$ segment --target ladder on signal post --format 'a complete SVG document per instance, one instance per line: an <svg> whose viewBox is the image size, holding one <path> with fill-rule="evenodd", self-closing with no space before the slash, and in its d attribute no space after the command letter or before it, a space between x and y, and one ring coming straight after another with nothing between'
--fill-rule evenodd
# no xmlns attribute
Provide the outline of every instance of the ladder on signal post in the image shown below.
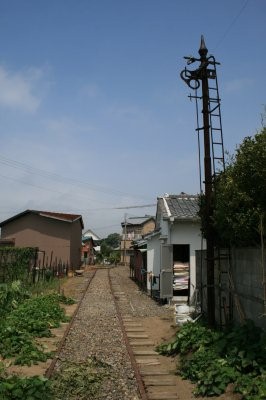
<svg viewBox="0 0 266 400"><path fill-rule="evenodd" d="M207 70L207 74L209 83L209 123L211 139L212 163L212 167L214 183L214 191L215 189L215 181L219 173L223 172L225 168L224 149L223 136L222 129L221 108L220 106L221 100L220 100L218 84L216 68L216 63L214 57L210 56L208 59L209 63Z"/></svg>
<svg viewBox="0 0 266 400"><path fill-rule="evenodd" d="M208 57L209 63L207 69L209 96L208 103L209 123L211 148L214 199L216 196L216 183L219 176L225 169L225 159L223 137L221 113L221 99L220 99L215 60L213 56ZM220 327L224 326L230 323L232 319L233 301L232 291L233 289L232 284L231 267L231 253L230 248L222 248L216 244L215 249L215 261L217 269L219 298L218 303Z"/></svg>

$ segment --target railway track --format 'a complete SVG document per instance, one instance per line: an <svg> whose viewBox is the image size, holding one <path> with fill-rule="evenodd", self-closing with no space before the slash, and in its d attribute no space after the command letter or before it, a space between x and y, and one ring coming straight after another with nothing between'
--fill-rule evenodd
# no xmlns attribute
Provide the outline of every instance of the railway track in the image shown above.
<svg viewBox="0 0 266 400"><path fill-rule="evenodd" d="M104 336L94 339L101 342L94 345L91 338L97 332L105 331L111 341L110 345L113 349L108 349L108 362L113 363L117 370L119 361L127 363L121 369L122 374L128 375L128 367L133 371L137 397L132 394L135 390L129 391L132 397L124 396L119 393L114 393L109 399L116 400L124 399L155 400L173 400L179 399L175 377L172 373L161 366L158 355L154 350L154 344L140 322L135 320L136 311L130 297L135 293L128 294L127 288L123 286L114 268L95 270L89 274L85 288L70 322L61 340L55 357L46 372L46 377L50 378L56 368L58 361L70 354L75 358L76 349L71 347L74 343L73 338L79 338L75 333L76 329L82 332L82 322L85 313L85 322L90 325L89 321L91 317L93 332L86 329L88 342L86 348L93 349L94 355L105 358L104 350L106 346L103 342L109 338ZM106 332L106 327L109 327L109 332ZM98 302L94 299L98 295ZM112 353L115 359L112 360ZM98 314L95 306L99 310Z"/></svg>

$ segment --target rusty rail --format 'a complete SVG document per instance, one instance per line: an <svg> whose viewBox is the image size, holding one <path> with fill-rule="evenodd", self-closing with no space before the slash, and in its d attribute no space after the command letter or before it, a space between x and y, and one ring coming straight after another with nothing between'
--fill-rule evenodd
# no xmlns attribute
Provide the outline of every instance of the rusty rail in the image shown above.
<svg viewBox="0 0 266 400"><path fill-rule="evenodd" d="M89 280L83 293L72 316L69 324L67 327L56 351L56 354L53 359L50 365L44 374L46 378L50 378L54 371L55 367L56 364L59 358L59 355L64 345L69 332L72 327L74 323L75 318L79 310L83 300L90 285L97 271L96 269L89 278Z"/></svg>
<svg viewBox="0 0 266 400"><path fill-rule="evenodd" d="M110 286L112 296L113 296L115 306L119 322L122 332L127 351L129 355L131 363L137 383L141 400L148 400L147 392L146 391L137 363L129 341L123 321L121 313L119 307L118 302L114 294L110 274L110 270L108 270L108 278Z"/></svg>
<svg viewBox="0 0 266 400"><path fill-rule="evenodd" d="M126 332L122 317L116 297L115 297L110 275L110 271L108 268L108 279L111 293L113 298L118 319L119 323L123 336L123 337L130 360L135 377L137 382L139 394L142 400L148 400L148 398L141 375L134 355L128 338ZM46 369L45 376L46 378L50 378L53 373L60 354L64 345L69 332L73 325L77 314L81 306L82 302L97 271L96 269L90 277L85 289L72 316L69 324L66 329L57 349L56 354L47 370Z"/></svg>

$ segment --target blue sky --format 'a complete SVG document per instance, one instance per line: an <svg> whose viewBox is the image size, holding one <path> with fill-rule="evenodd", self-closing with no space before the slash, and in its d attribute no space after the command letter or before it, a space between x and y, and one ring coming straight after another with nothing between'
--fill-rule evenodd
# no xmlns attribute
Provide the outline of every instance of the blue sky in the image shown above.
<svg viewBox="0 0 266 400"><path fill-rule="evenodd" d="M119 207L155 204L157 196L167 193L176 194L182 191L193 194L199 192L195 104L187 98L191 91L178 76L186 64L182 56L191 55L197 56L202 33L209 51L221 64L218 71L225 148L232 153L245 136L252 135L261 128L261 114L265 105L266 23L266 0L192 0L188 2L175 0L0 0L0 133L1 137L0 164L1 199L0 204L0 221L28 208L43 210L82 213L86 229L90 228L103 237L112 232L120 232L120 225L125 213L130 217L154 214L155 208L142 208L114 209Z"/></svg>

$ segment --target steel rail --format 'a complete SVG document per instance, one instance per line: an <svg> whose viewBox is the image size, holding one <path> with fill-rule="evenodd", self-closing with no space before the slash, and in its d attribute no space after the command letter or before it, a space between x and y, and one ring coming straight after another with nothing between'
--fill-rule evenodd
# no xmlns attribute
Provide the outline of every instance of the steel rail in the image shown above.
<svg viewBox="0 0 266 400"><path fill-rule="evenodd" d="M148 396L141 376L140 371L138 366L132 349L129 341L123 321L118 302L114 294L114 292L111 280L110 274L110 270L108 268L108 278L110 286L111 294L112 294L119 322L121 329L128 354L130 358L131 363L137 383L140 396L141 396L141 400L148 400Z"/></svg>
<svg viewBox="0 0 266 400"><path fill-rule="evenodd" d="M65 343L65 342L70 330L72 327L74 323L75 318L79 310L89 287L97 271L96 269L89 277L89 279L84 291L79 301L75 310L67 327L56 351L56 353L51 363L45 372L44 376L47 378L50 378L54 372L55 366L59 358L59 356Z"/></svg>

